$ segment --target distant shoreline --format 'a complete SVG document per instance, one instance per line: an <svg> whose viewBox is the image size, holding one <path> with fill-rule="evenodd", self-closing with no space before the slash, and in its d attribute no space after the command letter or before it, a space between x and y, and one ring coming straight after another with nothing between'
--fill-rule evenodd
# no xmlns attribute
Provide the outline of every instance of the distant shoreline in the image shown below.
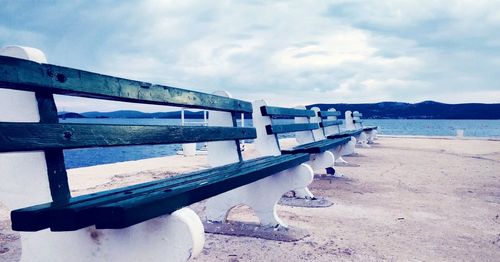
<svg viewBox="0 0 500 262"><path fill-rule="evenodd" d="M360 111L363 115L363 119L423 119L427 120L432 119L455 120L500 120L500 103L496 104L482 104L478 103L456 104L447 104L431 101L420 102L415 104L396 102L386 102L366 104L314 104L306 106L306 108L318 107L325 111L333 108L344 113L346 111ZM124 118L137 119L141 118L146 119L150 118L163 119L181 119L181 111L161 112L148 113L139 111L129 110L120 110L111 112L101 112L95 111L79 113L69 112L59 112L60 118ZM184 117L187 119L203 119L203 111L196 111L184 110ZM252 119L251 114L245 114L245 119ZM343 113L339 119L344 118Z"/></svg>

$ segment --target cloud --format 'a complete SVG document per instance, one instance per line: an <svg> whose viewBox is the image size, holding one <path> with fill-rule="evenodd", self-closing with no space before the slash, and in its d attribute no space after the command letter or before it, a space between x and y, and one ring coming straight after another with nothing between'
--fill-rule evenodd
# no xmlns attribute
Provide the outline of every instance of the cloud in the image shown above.
<svg viewBox="0 0 500 262"><path fill-rule="evenodd" d="M5 8L0 11L0 45L19 44L37 47L45 51L51 63L129 78L209 92L222 89L231 92L235 97L248 100L265 99L271 104L287 106L320 102L375 102L385 100L416 102L433 99L448 102L500 102L500 98L491 96L500 90L500 77L497 72L500 52L500 1L375 1L336 1L311 3L306 1L222 1L209 3L200 1L127 1L77 2L57 1L49 5L42 2L8 1ZM57 101L68 110L77 105L72 99L61 98ZM79 111L91 110L97 104L88 102L78 104ZM119 108L123 104L106 104L106 108ZM159 108L143 108L149 111Z"/></svg>

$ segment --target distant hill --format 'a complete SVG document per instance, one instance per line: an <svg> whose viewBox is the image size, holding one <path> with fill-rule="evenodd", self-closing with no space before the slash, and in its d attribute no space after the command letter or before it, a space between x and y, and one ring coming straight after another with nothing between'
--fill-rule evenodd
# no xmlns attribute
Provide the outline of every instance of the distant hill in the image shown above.
<svg viewBox="0 0 500 262"><path fill-rule="evenodd" d="M165 112L146 113L144 112L129 110L119 110L121 111L105 112L97 112L95 111L82 113L83 116L89 118L160 118L177 119L181 119L181 111ZM185 110L184 113L185 118L194 119L203 119L203 111L198 111L196 112Z"/></svg>
<svg viewBox="0 0 500 262"><path fill-rule="evenodd" d="M59 118L84 118L86 117L82 115L77 113L69 112L62 112L58 114Z"/></svg>
<svg viewBox="0 0 500 262"><path fill-rule="evenodd" d="M363 112L363 118L386 119L500 119L500 104L482 104L478 103L458 104L448 104L431 101L425 101L416 104L396 102L385 102L366 104L312 104L305 107L310 108L315 106L323 110L327 110L330 108L334 108L338 111L344 112L348 110ZM157 118L180 119L181 115L180 111L148 113L130 110L121 110L112 112L99 112L95 111L82 113L60 112L58 116L68 118ZM196 112L185 110L184 113L186 119L203 119L203 111L196 111ZM252 118L250 114L245 114L246 119Z"/></svg>
<svg viewBox="0 0 500 262"><path fill-rule="evenodd" d="M334 108L338 111L344 112L348 110L362 112L363 118L390 119L444 119L500 119L500 104L482 104L478 103L456 104L448 104L431 101L426 101L416 104L396 102L384 102L368 104L315 104L307 106L307 108L318 107L322 110L326 110L330 108Z"/></svg>

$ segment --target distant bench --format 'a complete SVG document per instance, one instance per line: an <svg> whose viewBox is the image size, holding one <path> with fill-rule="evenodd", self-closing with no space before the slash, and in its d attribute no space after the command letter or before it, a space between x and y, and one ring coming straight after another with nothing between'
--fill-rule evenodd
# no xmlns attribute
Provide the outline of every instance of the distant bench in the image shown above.
<svg viewBox="0 0 500 262"><path fill-rule="evenodd" d="M314 110L307 110L304 108L290 108L270 106L263 100L253 101L253 110L252 119L254 127L257 129L257 138L254 143L256 148L260 155L300 155L306 153L309 157L307 164L314 170L320 174L337 175L334 168L335 156L338 152L352 140L348 137L336 139L327 139L318 135L323 132L320 127L320 123ZM288 133L294 134L299 145L289 148L282 148L278 139L278 135ZM294 190L296 198L314 199L314 196L307 187ZM294 118L294 123L277 123L275 119L284 118Z"/></svg>
<svg viewBox="0 0 500 262"><path fill-rule="evenodd" d="M3 54L22 58L0 56L0 96L5 103L0 114L0 152L11 154L0 154L0 163L2 167L0 191L1 200L11 208L12 229L19 231L43 231L35 233L22 233L23 243L23 257L36 257L40 260L50 260L55 257L61 260L71 260L74 253L80 253L82 260L112 260L133 257L146 249L155 249L141 258L154 260L172 256L181 260L200 252L203 245L203 227L197 215L185 207L196 202L225 193L238 192L237 187L259 183L265 178L275 174L286 174L288 169L295 170L309 160L309 154L303 153L264 156L256 159L243 161L239 140L256 138L256 129L247 127L237 127L236 118L240 113L252 113L251 103L218 95L213 95L171 87L113 77L44 63L46 59L40 51L28 48L13 47L4 50ZM71 196L62 150L78 148L222 141L209 143L209 157L214 168L145 183L75 197ZM78 124L59 123L53 94L76 96L137 103L187 107L211 110L209 126L165 126ZM258 199L253 202L266 202L261 220L270 224L277 223L274 207L277 201L273 199ZM207 218L222 221L231 207L246 200L234 200L234 204L220 204L216 197L209 201L209 206L223 210L220 215L209 214ZM310 184L308 170L304 170L305 183L294 182L298 188ZM49 233L48 228L52 231L74 231L63 234ZM266 190L261 184L256 184L255 188ZM13 90L29 91L34 93L17 92ZM284 176L290 181L294 176ZM33 62L24 59L31 59L42 63Z"/></svg>
<svg viewBox="0 0 500 262"><path fill-rule="evenodd" d="M362 115L363 114L357 111L352 112L350 111L346 111L345 113L346 125L346 129L349 130L356 130L356 132L362 131L366 136L366 140L367 144L372 144L377 137L378 127L376 126L364 126L363 122L365 122L361 119Z"/></svg>

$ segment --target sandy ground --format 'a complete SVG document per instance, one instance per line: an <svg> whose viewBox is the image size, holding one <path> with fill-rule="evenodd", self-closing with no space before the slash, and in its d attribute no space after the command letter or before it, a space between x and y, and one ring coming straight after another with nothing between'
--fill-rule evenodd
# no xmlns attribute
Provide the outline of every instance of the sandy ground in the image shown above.
<svg viewBox="0 0 500 262"><path fill-rule="evenodd" d="M290 243L243 237L235 237L207 234L204 252L194 261L334 261L500 261L500 141L409 138L395 138L383 137L371 148L358 150L360 156L345 158L360 167L340 167L336 169L346 177L332 181L316 179L309 188L315 195L328 198L335 203L332 207L318 209L279 206L278 213L290 226L309 230L310 236L297 242ZM181 156L176 156L70 170L70 182L75 195L173 175L179 172L207 166L205 157L185 158ZM0 261L18 261L20 253L18 234L9 230L8 211L3 206L0 210ZM242 207L232 211L230 218L235 220L256 221L250 209ZM203 203L192 206L197 211L202 213ZM245 154L254 155L250 147ZM89 175L94 179L90 182Z"/></svg>

